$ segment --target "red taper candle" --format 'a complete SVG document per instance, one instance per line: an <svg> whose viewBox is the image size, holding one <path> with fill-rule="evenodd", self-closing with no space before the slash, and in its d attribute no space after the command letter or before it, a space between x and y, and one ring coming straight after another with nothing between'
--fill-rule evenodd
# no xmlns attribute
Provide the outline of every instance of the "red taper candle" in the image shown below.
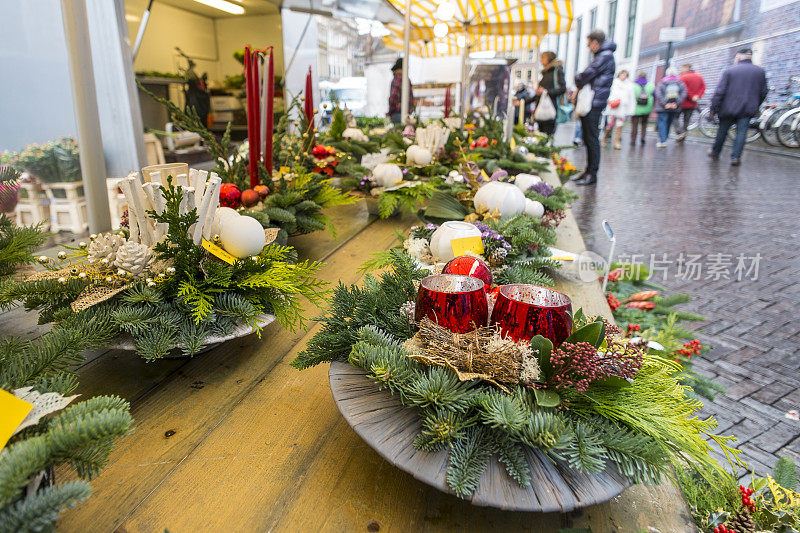
<svg viewBox="0 0 800 533"><path fill-rule="evenodd" d="M260 82L260 75L258 51L252 51L251 64L251 71L253 75L249 81L250 85L251 94L253 98L252 110L254 119L253 122L252 136L249 140L250 184L251 189L260 183L258 172L258 162L260 159L261 144L260 139Z"/></svg>
<svg viewBox="0 0 800 533"><path fill-rule="evenodd" d="M274 98L274 47L269 47L269 53L266 84L267 82L266 121L266 133L264 155L264 165L271 177L273 166L273 126Z"/></svg>
<svg viewBox="0 0 800 533"><path fill-rule="evenodd" d="M451 89L449 85L446 88L444 103L444 118L448 118L450 113L451 103Z"/></svg>
<svg viewBox="0 0 800 533"><path fill-rule="evenodd" d="M253 77L251 51L249 46L245 46L244 61L246 100L247 127L249 147L250 147L248 174L249 174L251 185L253 184L254 178L257 182L257 160L252 157L254 141L254 132L256 128L256 115L254 112L253 104L256 97L253 93L251 81Z"/></svg>

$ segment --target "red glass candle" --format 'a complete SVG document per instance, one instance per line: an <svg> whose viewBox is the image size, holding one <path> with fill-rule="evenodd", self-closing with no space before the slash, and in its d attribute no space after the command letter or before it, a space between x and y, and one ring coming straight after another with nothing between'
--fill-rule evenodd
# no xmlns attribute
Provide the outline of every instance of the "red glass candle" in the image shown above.
<svg viewBox="0 0 800 533"><path fill-rule="evenodd" d="M479 279L467 276L451 274L442 274L425 277L421 282L417 297L416 306L415 320L419 321L425 317L429 318L439 325L457 333L465 333L471 331L477 326L485 326L488 318L488 307L484 282Z"/></svg>
<svg viewBox="0 0 800 533"><path fill-rule="evenodd" d="M502 336L510 336L514 341L529 340L537 335L541 335L553 342L554 346L559 346L572 332L572 311L570 299L564 294L549 288L525 284L512 284L501 286L492 314L490 324L499 326Z"/></svg>
<svg viewBox="0 0 800 533"><path fill-rule="evenodd" d="M479 258L468 256L459 256L449 261L443 268L442 273L447 274L456 274L474 277L480 279L484 282L486 290L490 291L493 281L493 277L490 269L486 263Z"/></svg>

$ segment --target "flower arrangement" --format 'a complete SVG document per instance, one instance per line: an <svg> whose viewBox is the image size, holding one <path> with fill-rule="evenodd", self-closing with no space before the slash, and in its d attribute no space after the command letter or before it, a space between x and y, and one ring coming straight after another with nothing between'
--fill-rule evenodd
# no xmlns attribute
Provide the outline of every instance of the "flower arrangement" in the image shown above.
<svg viewBox="0 0 800 533"><path fill-rule="evenodd" d="M147 205L146 217L133 217L129 234L108 233L91 236L90 242L81 242L77 248L59 251L55 259L42 255L38 260L47 269L24 280L3 286L2 301L22 301L27 308L40 310L40 322L60 322L77 314L89 321L94 316L111 315L111 337L130 336L139 355L148 360L163 358L176 348L185 356L192 356L204 348L208 337L223 337L230 334L238 324L246 324L251 330L260 331L265 314L271 314L282 325L291 329L301 327L304 321L299 301L300 296L319 304L325 295L324 284L313 276L322 266L319 262L298 261L292 248L265 243L262 233L259 248L245 256L233 256L235 240L226 252L219 248L220 241L210 242L201 239L212 223L210 217L202 217L207 208L187 208L191 189L173 185L171 176L167 183L146 189L154 194ZM206 193L213 195L215 191L206 187Z"/></svg>
<svg viewBox="0 0 800 533"><path fill-rule="evenodd" d="M313 172L326 174L332 176L337 165L338 165L343 154L339 153L335 148L319 144L313 147L312 152L313 157L315 158Z"/></svg>
<svg viewBox="0 0 800 533"><path fill-rule="evenodd" d="M655 483L668 474L672 465L696 464L713 471L723 471L710 455L707 437L735 458L737 452L727 446L728 439L711 434L717 422L695 416L702 404L688 397L686 388L678 385L680 366L659 356L644 353L601 319L585 316L579 309L573 316L572 334L557 348L545 337L535 336L526 346L535 357L539 372L525 372L534 379L530 384L498 383L482 375L468 374L442 357L441 346L415 341L426 326L409 320L406 310L417 292L416 284L425 274L414 266L411 258L398 251L393 253L392 268L379 278L367 277L364 288L341 286L335 290L329 311L321 320L324 326L292 364L300 370L326 361L344 361L365 371L368 379L420 415L423 428L414 441L415 448L427 451L448 450L447 484L461 498L469 498L477 488L490 456L496 453L508 476L522 487L530 486L533 474L521 456L532 448L567 469L594 474L613 467L633 483ZM459 347L475 338L479 344L470 349L477 359L481 350L502 349L505 354L518 354L506 360L511 363L526 352L482 341L485 332L445 335Z"/></svg>
<svg viewBox="0 0 800 533"><path fill-rule="evenodd" d="M7 152L0 157L0 162L8 165L20 172L27 172L45 183L81 181L81 175L79 153L77 143L73 137L64 137L58 140L42 144L29 144L22 152Z"/></svg>
<svg viewBox="0 0 800 533"><path fill-rule="evenodd" d="M561 182L564 183L569 180L570 177L580 171L575 166L564 157L554 152L550 154L557 174Z"/></svg>

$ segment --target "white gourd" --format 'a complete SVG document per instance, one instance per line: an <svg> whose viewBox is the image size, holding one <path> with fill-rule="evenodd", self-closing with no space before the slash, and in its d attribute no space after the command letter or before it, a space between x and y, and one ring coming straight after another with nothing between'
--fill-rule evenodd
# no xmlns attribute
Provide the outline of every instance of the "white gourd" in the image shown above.
<svg viewBox="0 0 800 533"><path fill-rule="evenodd" d="M538 201L533 200L526 198L525 213L534 218L541 218L544 213L544 208L543 204Z"/></svg>
<svg viewBox="0 0 800 533"><path fill-rule="evenodd" d="M216 235L220 235L223 224L229 218L241 216L236 210L228 207L218 207L215 211L212 221L210 230L212 236Z"/></svg>
<svg viewBox="0 0 800 533"><path fill-rule="evenodd" d="M381 163L376 165L372 172L373 181L380 187L390 187L395 185L403 180L403 175L402 171L398 165L390 163Z"/></svg>
<svg viewBox="0 0 800 533"><path fill-rule="evenodd" d="M221 242L226 251L238 258L243 258L260 253L266 242L266 238L264 230L260 222L254 218L247 216L241 216L237 217L230 217L225 220L222 225L220 235Z"/></svg>
<svg viewBox="0 0 800 533"><path fill-rule="evenodd" d="M432 157L430 150L417 145L411 145L406 152L406 164L413 165L426 166L431 163Z"/></svg>
<svg viewBox="0 0 800 533"><path fill-rule="evenodd" d="M521 190L524 192L528 190L533 186L538 183L542 181L539 177L535 175L522 173L523 174L518 174L515 178L514 184Z"/></svg>
<svg viewBox="0 0 800 533"><path fill-rule="evenodd" d="M342 136L344 139L360 141L361 142L369 142L369 137L363 133L360 129L356 128L347 128L343 131Z"/></svg>
<svg viewBox="0 0 800 533"><path fill-rule="evenodd" d="M474 199L474 204L477 209L485 207L491 212L497 209L502 216L508 216L518 214L524 211L526 206L525 197L523 193L519 188L512 184L498 181L493 181L482 186L476 193Z"/></svg>

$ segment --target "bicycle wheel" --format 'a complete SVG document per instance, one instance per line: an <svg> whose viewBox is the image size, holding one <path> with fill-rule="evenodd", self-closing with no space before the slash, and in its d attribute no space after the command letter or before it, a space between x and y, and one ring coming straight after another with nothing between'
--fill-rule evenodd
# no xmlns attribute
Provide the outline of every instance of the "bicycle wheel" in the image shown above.
<svg viewBox="0 0 800 533"><path fill-rule="evenodd" d="M795 148L800 147L800 143L795 136L792 126L797 115L800 111L800 108L794 108L783 114L776 128L777 137L781 144L789 148Z"/></svg>
<svg viewBox="0 0 800 533"><path fill-rule="evenodd" d="M794 120L792 124L792 129L794 132L795 138L799 145L800 143L800 114L796 115Z"/></svg>
<svg viewBox="0 0 800 533"><path fill-rule="evenodd" d="M700 114L698 121L698 126L701 132L706 136L715 139L718 127L718 121L716 117L711 117L710 109L705 109Z"/></svg>
<svg viewBox="0 0 800 533"><path fill-rule="evenodd" d="M761 122L761 128L762 138L768 145L775 146L781 146L781 144L777 137L777 133L774 127L775 123L785 110L785 108L775 108Z"/></svg>

